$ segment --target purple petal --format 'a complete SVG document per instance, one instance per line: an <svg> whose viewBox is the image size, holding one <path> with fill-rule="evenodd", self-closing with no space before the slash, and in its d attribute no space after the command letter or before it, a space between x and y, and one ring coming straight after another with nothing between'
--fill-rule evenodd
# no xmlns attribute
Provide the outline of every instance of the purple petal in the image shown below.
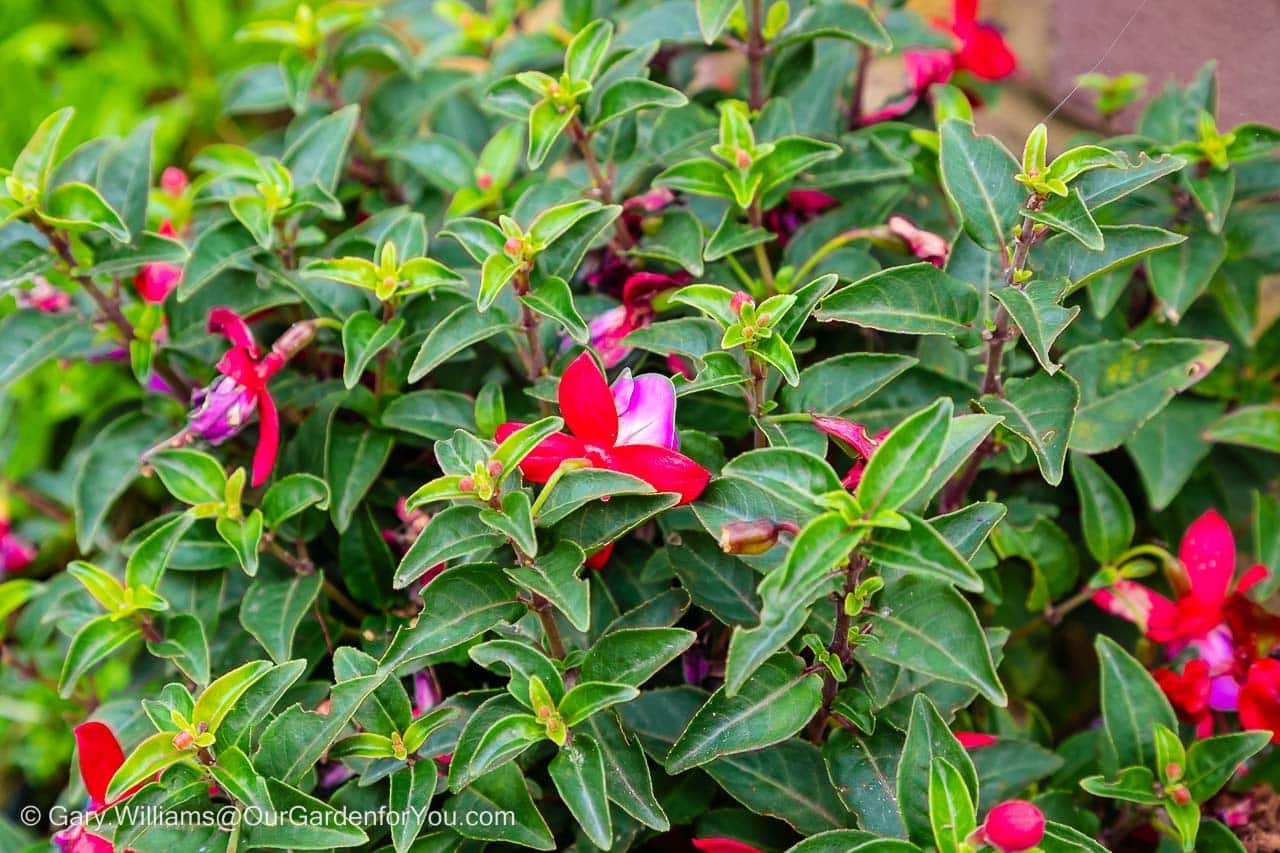
<svg viewBox="0 0 1280 853"><path fill-rule="evenodd" d="M659 374L645 374L632 378L626 372L614 385L619 386L614 393L615 405L621 396L625 403L618 408L619 428L616 445L652 445L676 450L678 443L674 422L675 410L675 388L670 379Z"/></svg>
<svg viewBox="0 0 1280 853"><path fill-rule="evenodd" d="M1213 710L1222 711L1236 711L1238 706L1239 685L1231 675L1225 675L1211 679L1209 705Z"/></svg>

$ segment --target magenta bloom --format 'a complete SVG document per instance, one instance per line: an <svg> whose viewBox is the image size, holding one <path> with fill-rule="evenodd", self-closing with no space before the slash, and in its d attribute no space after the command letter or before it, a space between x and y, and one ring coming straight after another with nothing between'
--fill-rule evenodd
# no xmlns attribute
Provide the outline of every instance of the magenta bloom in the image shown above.
<svg viewBox="0 0 1280 853"><path fill-rule="evenodd" d="M651 323L655 314L652 305L654 298L661 293L688 283L691 277L683 272L672 275L643 272L630 275L623 286L621 304L599 315L589 323L590 342L606 368L614 367L630 354L632 347L624 344L624 340L630 333Z"/></svg>
<svg viewBox="0 0 1280 853"><path fill-rule="evenodd" d="M20 572L32 563L36 556L37 550L32 543L12 531L8 521L0 519L0 576L11 573Z"/></svg>
<svg viewBox="0 0 1280 853"><path fill-rule="evenodd" d="M182 267L167 263L149 263L143 265L134 279L134 286L141 298L148 303L157 304L163 303L168 295L177 285L182 275ZM167 219L160 227L158 234L175 239L178 233Z"/></svg>
<svg viewBox="0 0 1280 853"><path fill-rule="evenodd" d="M243 386L231 377L223 375L205 388L197 390L193 396L194 407L189 418L189 427L196 436L216 446L237 434L257 409L258 395Z"/></svg>
<svg viewBox="0 0 1280 853"><path fill-rule="evenodd" d="M896 215L890 217L887 224L890 232L905 242L911 254L917 258L929 262L940 269L945 265L949 252L949 245L946 239L940 235L919 228L910 220L905 217Z"/></svg>
<svg viewBox="0 0 1280 853"><path fill-rule="evenodd" d="M16 295L19 306L50 314L63 312L71 306L71 298L67 293L55 287L43 276L37 276L33 279L31 288L24 291L18 291Z"/></svg>
<svg viewBox="0 0 1280 853"><path fill-rule="evenodd" d="M902 56L906 68L909 87L907 93L888 103L879 110L862 117L861 124L869 125L901 117L911 112L933 84L947 83L955 71L954 57L949 51L941 49L904 50Z"/></svg>
<svg viewBox="0 0 1280 853"><path fill-rule="evenodd" d="M838 200L824 192L817 190L793 190L788 193L784 201L764 213L764 227L775 234L779 247L784 247L801 226L817 218L823 213L839 204Z"/></svg>
<svg viewBox="0 0 1280 853"><path fill-rule="evenodd" d="M189 185L189 179L185 171L180 168L171 166L166 168L162 173L160 180L161 189L167 194L174 197L181 196Z"/></svg>
<svg viewBox="0 0 1280 853"><path fill-rule="evenodd" d="M658 374L643 374L634 378L628 368L622 372L610 387L618 418L617 444L659 446L674 450L678 448L678 438L675 427L675 387L668 377Z"/></svg>

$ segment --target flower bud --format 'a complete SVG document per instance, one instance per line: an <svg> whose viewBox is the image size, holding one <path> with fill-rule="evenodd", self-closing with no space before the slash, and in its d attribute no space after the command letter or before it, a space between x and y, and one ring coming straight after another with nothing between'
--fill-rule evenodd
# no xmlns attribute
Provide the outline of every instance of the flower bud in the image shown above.
<svg viewBox="0 0 1280 853"><path fill-rule="evenodd" d="M233 378L226 376L221 376L207 387L196 392L193 396L195 406L189 416L189 429L192 434L215 445L220 444L238 433L257 408L257 397Z"/></svg>
<svg viewBox="0 0 1280 853"><path fill-rule="evenodd" d="M144 301L154 304L163 303L168 295L178 283L182 275L182 267L170 263L154 263L144 264L134 279L134 285L138 293Z"/></svg>
<svg viewBox="0 0 1280 853"><path fill-rule="evenodd" d="M486 191L492 187L493 183L493 176L487 172L479 172L476 176L476 186L482 191Z"/></svg>
<svg viewBox="0 0 1280 853"><path fill-rule="evenodd" d="M189 185L189 179L186 173L182 169L170 166L163 171L160 180L160 185L163 191L170 196L177 197L182 195Z"/></svg>
<svg viewBox="0 0 1280 853"><path fill-rule="evenodd" d="M172 740L172 744L174 748L181 751L190 748L194 743L194 739L190 732L184 731L180 731Z"/></svg>
<svg viewBox="0 0 1280 853"><path fill-rule="evenodd" d="M729 522L722 526L719 541L720 546L725 553L754 555L766 552L776 544L783 527L770 519L756 519L758 520Z"/></svg>
<svg viewBox="0 0 1280 853"><path fill-rule="evenodd" d="M1182 778L1183 770L1181 766L1175 762L1171 762L1165 765L1165 777L1171 782L1176 782Z"/></svg>
<svg viewBox="0 0 1280 853"><path fill-rule="evenodd" d="M986 842L1003 853L1019 853L1036 847L1043 839L1045 827L1044 814L1033 804L1024 800L1009 800L999 804L990 811L981 830Z"/></svg>
<svg viewBox="0 0 1280 853"><path fill-rule="evenodd" d="M492 460L487 463L486 469L487 473L492 477L496 478L502 475L504 468L502 463L497 460Z"/></svg>
<svg viewBox="0 0 1280 853"><path fill-rule="evenodd" d="M730 310L736 315L740 315L744 306L749 304L754 306L755 302L751 295L743 291L738 291L732 296L730 304Z"/></svg>
<svg viewBox="0 0 1280 853"><path fill-rule="evenodd" d="M475 482L473 478L469 476L463 476L458 483L459 490L463 492L473 492L475 489Z"/></svg>
<svg viewBox="0 0 1280 853"><path fill-rule="evenodd" d="M504 249L505 253L514 258L518 258L523 252L523 242L520 238L512 236L508 238L504 244Z"/></svg>
<svg viewBox="0 0 1280 853"><path fill-rule="evenodd" d="M736 152L736 164L739 169L747 169L751 167L752 163L751 155L745 150L739 147Z"/></svg>
<svg viewBox="0 0 1280 853"><path fill-rule="evenodd" d="M1169 790L1169 795L1175 804L1180 805L1186 805L1190 803L1192 799L1188 789L1185 785L1179 784Z"/></svg>

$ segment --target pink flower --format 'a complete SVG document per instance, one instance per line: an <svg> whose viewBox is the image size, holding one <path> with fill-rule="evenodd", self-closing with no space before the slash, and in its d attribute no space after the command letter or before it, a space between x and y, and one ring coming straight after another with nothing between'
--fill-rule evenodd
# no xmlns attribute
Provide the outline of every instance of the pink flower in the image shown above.
<svg viewBox="0 0 1280 853"><path fill-rule="evenodd" d="M566 459L584 459L593 467L608 469L638 477L659 491L679 493L682 505L696 499L710 480L710 471L673 449L669 443L626 443L634 438L657 438L674 441L674 388L668 394L661 382L651 384L642 376L619 384L618 398L607 383L603 372L589 353L583 353L572 362L562 377L558 391L561 412L569 431L549 435L519 464L523 475L532 482L544 484ZM495 437L499 443L524 424L508 423L498 428ZM642 385L637 395L636 383Z"/></svg>
<svg viewBox="0 0 1280 853"><path fill-rule="evenodd" d="M1003 853L1019 853L1036 848L1044 837L1045 821L1043 813L1033 804L1024 800L1009 800L992 807L983 825L975 833L982 842L990 845Z"/></svg>
<svg viewBox="0 0 1280 853"><path fill-rule="evenodd" d="M958 731L953 733L964 749L968 750L981 749L995 744L999 740L996 736L984 733L963 731Z"/></svg>
<svg viewBox="0 0 1280 853"><path fill-rule="evenodd" d="M1210 706L1212 687L1209 675L1209 665L1202 659L1193 659L1185 665L1181 674L1165 668L1159 668L1152 671L1153 678L1182 718L1196 727L1198 737L1206 737L1212 734L1213 722Z"/></svg>
<svg viewBox="0 0 1280 853"><path fill-rule="evenodd" d="M17 291L16 298L20 307L28 308L45 313L60 313L67 310L71 305L71 298L69 294L55 287L43 276L35 276L32 281L32 285L29 289Z"/></svg>
<svg viewBox="0 0 1280 853"><path fill-rule="evenodd" d="M955 63L951 53L943 49L908 49L902 53L910 87L904 95L888 103L878 111L866 115L861 118L862 125L869 125L901 117L911 112L934 84L946 83L954 73Z"/></svg>
<svg viewBox="0 0 1280 853"><path fill-rule="evenodd" d="M867 463L873 454L890 430L886 429L872 437L864 425L843 419L823 416L814 416L813 423L820 431L841 441L855 452L859 456L842 480L842 484L849 490L857 489Z"/></svg>
<svg viewBox="0 0 1280 853"><path fill-rule="evenodd" d="M74 731L76 741L80 774L90 798L92 812L99 812L128 798L138 791L145 783L138 784L119 797L108 801L107 792L110 781L125 760L122 748L111 729L101 722L91 721L77 726ZM53 837L61 853L116 853L111 841L87 831L82 823L77 823Z"/></svg>
<svg viewBox="0 0 1280 853"><path fill-rule="evenodd" d="M905 217L895 215L890 217L887 224L890 232L905 242L911 254L941 269L945 264L949 253L949 245L946 239L938 234L921 229Z"/></svg>
<svg viewBox="0 0 1280 853"><path fill-rule="evenodd" d="M34 545L13 531L7 519L0 519L0 576L19 572L28 567L34 560L37 554L37 550Z"/></svg>
<svg viewBox="0 0 1280 853"><path fill-rule="evenodd" d="M788 193L784 201L764 213L764 227L775 234L779 247L785 247L790 238L806 223L817 218L827 210L838 205L838 200L823 192L816 190L793 190Z"/></svg>
<svg viewBox="0 0 1280 853"><path fill-rule="evenodd" d="M413 675L414 694L413 717L417 717L437 706L442 700L434 678L427 670L421 670Z"/></svg>
<svg viewBox="0 0 1280 853"><path fill-rule="evenodd" d="M271 351L262 355L247 324L239 315L227 308L215 308L210 312L209 330L224 334L233 345L216 365L221 377L193 396L195 407L190 414L188 428L191 434L216 445L238 433L256 409L259 415L259 438L252 465L252 486L259 486L269 477L277 455L279 440L279 423L276 405L267 388L267 383L314 335L314 322L295 323L273 346Z"/></svg>
<svg viewBox="0 0 1280 853"><path fill-rule="evenodd" d="M764 853L760 849L748 844L726 837L708 837L710 838L695 839L691 842L695 848L703 853Z"/></svg>
<svg viewBox="0 0 1280 853"><path fill-rule="evenodd" d="M177 285L182 275L182 267L168 263L158 262L144 264L134 279L134 286L144 301L155 304L162 304L168 295ZM171 223L167 220L161 224L158 234L175 239L177 234Z"/></svg>

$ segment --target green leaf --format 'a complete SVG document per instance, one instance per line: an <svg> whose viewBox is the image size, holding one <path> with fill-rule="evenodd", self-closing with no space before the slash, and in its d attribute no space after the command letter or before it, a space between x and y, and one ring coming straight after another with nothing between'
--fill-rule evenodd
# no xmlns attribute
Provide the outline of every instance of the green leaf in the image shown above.
<svg viewBox="0 0 1280 853"><path fill-rule="evenodd" d="M833 38L856 42L883 51L889 51L893 45L890 35L870 8L856 4L821 4L808 7L800 11L771 44L775 50L791 45L819 38Z"/></svg>
<svg viewBox="0 0 1280 853"><path fill-rule="evenodd" d="M242 625L262 646L276 663L283 663L289 659L298 625L309 612L319 593L323 577L317 573L276 578L263 575L254 578L241 602L239 618Z"/></svg>
<svg viewBox="0 0 1280 853"><path fill-rule="evenodd" d="M138 242L146 226L146 215L151 182L152 152L152 139L157 123L156 119L150 119L140 125L107 153L100 164L97 184L103 197L111 208L118 211L125 229L131 236L134 243Z"/></svg>
<svg viewBox="0 0 1280 853"><path fill-rule="evenodd" d="M936 845L939 853L960 853L969 849L965 842L967 837L976 827L975 805L960 771L944 758L934 758L930 766L928 788L929 816Z"/></svg>
<svg viewBox="0 0 1280 853"><path fill-rule="evenodd" d="M1202 175L1194 171L1184 176L1186 183L1202 212L1209 231L1214 234L1220 234L1226 222L1227 213L1234 198L1236 182L1236 172L1232 169L1221 171L1213 169Z"/></svg>
<svg viewBox="0 0 1280 853"><path fill-rule="evenodd" d="M1205 429L1204 436L1207 440L1254 448L1280 454L1280 405L1266 405L1246 406L1231 412L1216 420Z"/></svg>
<svg viewBox="0 0 1280 853"><path fill-rule="evenodd" d="M454 567L433 580L423 610L414 626L400 629L379 662L381 671L391 671L411 662L467 641L503 621L511 621L525 610L515 601L516 589L492 566L479 565Z"/></svg>
<svg viewBox="0 0 1280 853"><path fill-rule="evenodd" d="M458 790L491 770L513 761L535 744L547 739L545 722L530 714L522 713L501 717L484 731L471 754L463 761L456 753L450 763L449 784L451 789Z"/></svg>
<svg viewBox="0 0 1280 853"><path fill-rule="evenodd" d="M297 780L303 777L346 728L356 711L382 682L384 677L382 673L338 682L330 692L327 716L303 710L301 705L294 704L276 716L263 728L258 751L254 757L254 765L259 772L273 780Z"/></svg>
<svg viewBox="0 0 1280 853"><path fill-rule="evenodd" d="M1068 234L1055 235L1032 252L1032 267L1037 270L1039 279L1050 280L1066 277L1071 283L1071 292L1099 276L1146 256L1182 243L1187 237L1157 227L1131 224L1100 227L1104 242L1102 251L1093 251Z"/></svg>
<svg viewBox="0 0 1280 853"><path fill-rule="evenodd" d="M1167 507L1181 490L1199 464L1211 452L1212 444L1203 440L1202 432L1222 413L1225 403L1187 398L1174 398L1165 409L1153 416L1125 442L1125 448L1135 463L1152 509L1158 511Z"/></svg>
<svg viewBox="0 0 1280 853"><path fill-rule="evenodd" d="M1226 241L1208 232L1196 230L1173 250L1156 253L1146 262L1151 289L1160 300L1160 310L1169 321L1176 324L1194 300L1205 291L1226 256Z"/></svg>
<svg viewBox="0 0 1280 853"><path fill-rule="evenodd" d="M407 552L396 570L394 585L398 590L406 587L435 565L475 553L486 552L502 544L505 538L480 520L478 507L473 504L451 506L435 515Z"/></svg>
<svg viewBox="0 0 1280 853"><path fill-rule="evenodd" d="M1101 775L1086 777L1080 781L1080 786L1087 792L1096 796L1149 805L1159 805L1163 799L1155 793L1157 782L1155 775L1147 766L1134 766L1122 769L1114 779L1107 779Z"/></svg>
<svg viewBox="0 0 1280 853"><path fill-rule="evenodd" d="M275 778L267 778L267 789L272 805L282 815L277 822L265 821L252 829L252 846L257 847L323 850L367 844L368 836L358 825L331 805L313 797Z"/></svg>
<svg viewBox="0 0 1280 853"><path fill-rule="evenodd" d="M93 339L93 332L78 315L68 316L31 311L17 311L0 320L0 392L49 359L86 349Z"/></svg>
<svg viewBox="0 0 1280 853"><path fill-rule="evenodd" d="M564 686L561 674L552 661L536 649L513 640L495 640L470 647L467 654L478 664L492 671L508 676L507 690L521 704L535 711L530 700L530 678L536 676L541 680L552 701L558 703L564 694Z"/></svg>
<svg viewBox="0 0 1280 853"><path fill-rule="evenodd" d="M910 525L908 531L889 528L875 528L870 539L861 549L882 574L885 569L906 573L916 573L936 578L971 592L980 593L983 589L983 582L962 554L955 548L927 521L909 513L903 513Z"/></svg>
<svg viewBox="0 0 1280 853"><path fill-rule="evenodd" d="M951 765L960 788L972 799L976 796L978 784L977 773L970 758L948 727L936 708L925 694L917 694L913 699L909 723L896 776L898 802L909 838L918 844L927 845L934 841L934 829L930 819L932 766L939 761L944 761Z"/></svg>
<svg viewBox="0 0 1280 853"><path fill-rule="evenodd" d="M675 190L700 195L730 199L734 197L726 180L727 170L722 164L709 158L694 158L669 167L654 179L653 185L659 187L665 186Z"/></svg>
<svg viewBox="0 0 1280 853"><path fill-rule="evenodd" d="M600 638L585 655L580 666L580 676L585 681L602 681L639 687L687 650L696 639L696 633L680 628L655 627L651 628L632 628L613 631Z"/></svg>
<svg viewBox="0 0 1280 853"><path fill-rule="evenodd" d="M475 781L458 795L444 804L446 825L455 826L459 834L465 837L488 841L509 842L541 850L556 850L555 840L529 794L528 784L515 764L506 764ZM513 816L513 820L482 822L472 826L465 818L466 814L506 812Z"/></svg>
<svg viewBox="0 0 1280 853"><path fill-rule="evenodd" d="M1184 782L1196 803L1206 803L1228 782L1243 763L1267 746L1269 739L1267 732L1247 731L1219 735L1195 740L1187 750Z"/></svg>
<svg viewBox="0 0 1280 853"><path fill-rule="evenodd" d="M391 436L360 423L352 423L333 417L330 421L326 432L324 454L325 479L332 489L332 498L329 509L333 523L339 532L345 531L349 525L356 509L381 472L388 458L394 442Z"/></svg>
<svg viewBox="0 0 1280 853"><path fill-rule="evenodd" d="M564 803L592 842L602 850L613 849L613 832L606 795L606 782L605 767L601 752L595 741L585 734L577 734L569 745L561 749L548 765L548 772Z"/></svg>
<svg viewBox="0 0 1280 853"><path fill-rule="evenodd" d="M978 297L972 287L926 262L884 269L834 292L823 300L815 317L821 322L847 322L884 331L912 334L953 336L967 332L978 311Z"/></svg>
<svg viewBox="0 0 1280 853"><path fill-rule="evenodd" d="M345 165L346 155L360 118L360 107L355 104L349 104L316 121L294 139L282 157L282 162L292 175L294 186L300 189L313 184L331 193L335 190Z"/></svg>
<svg viewBox="0 0 1280 853"><path fill-rule="evenodd" d="M794 412L810 412L823 415L838 416L864 401L918 362L915 358L898 354L856 352L838 355L812 365L801 371L798 388L782 390L782 398L787 409Z"/></svg>
<svg viewBox="0 0 1280 853"><path fill-rule="evenodd" d="M151 735L139 744L124 760L112 777L106 791L106 800L111 801L121 798L126 792L176 763L190 757L193 753L179 750L173 745L174 733L169 730Z"/></svg>
<svg viewBox="0 0 1280 853"><path fill-rule="evenodd" d="M1048 226L1053 230L1070 235L1091 251L1101 251L1104 247L1103 235L1089 210L1082 201L1078 190L1073 189L1066 198L1054 196L1039 209L1023 208L1023 214L1031 220Z"/></svg>
<svg viewBox="0 0 1280 853"><path fill-rule="evenodd" d="M907 576L889 583L879 596L869 616L872 627L871 639L861 646L860 654L899 665L916 672L975 688L993 704L1004 707L1007 697L996 673L993 659L980 623L969 602L948 584L920 577Z"/></svg>
<svg viewBox="0 0 1280 853"><path fill-rule="evenodd" d="M41 215L43 219L53 225L75 231L97 228L104 231L120 242L128 242L130 234L120 216L92 186L77 182L68 182L57 186L50 191L45 199Z"/></svg>
<svg viewBox="0 0 1280 853"><path fill-rule="evenodd" d="M515 328L509 319L499 311L479 313L471 304L464 304L457 308L431 329L416 356L407 376L409 382L417 382L453 356L465 349L497 334Z"/></svg>
<svg viewBox="0 0 1280 853"><path fill-rule="evenodd" d="M258 774L243 751L236 747L218 748L216 763L208 766L208 771L221 788L241 803L266 811L273 808L264 778Z"/></svg>
<svg viewBox="0 0 1280 853"><path fill-rule="evenodd" d="M262 499L262 509L266 526L273 530L285 521L312 507L319 510L324 510L328 508L330 498L328 485L322 478L309 474L298 473L286 476L273 483L267 490Z"/></svg>
<svg viewBox="0 0 1280 853"><path fill-rule="evenodd" d="M133 412L111 421L94 436L75 477L73 488L73 505L76 515L76 540L82 552L90 552L107 513L116 500L132 483L140 470L142 453L155 444L170 427L151 420L141 413Z"/></svg>
<svg viewBox="0 0 1280 853"><path fill-rule="evenodd" d="M832 732L823 748L825 763L832 783L847 807L858 819L858 826L882 836L904 836L905 830L899 808L896 779L904 742L902 734L888 726L877 726L873 735L865 736L841 727Z"/></svg>
<svg viewBox="0 0 1280 853"><path fill-rule="evenodd" d="M939 162L944 190L960 215L966 233L981 246L990 250L1000 250L1007 244L1026 194L1012 178L1018 171L1017 161L999 141L990 136L976 136L970 123L957 119L947 119L940 129L940 153Z"/></svg>
<svg viewBox="0 0 1280 853"><path fill-rule="evenodd" d="M585 468L571 470L564 474L552 489L550 496L545 499L535 519L539 526L552 526L587 504L605 497L628 494L654 494L653 488L643 481L629 475L602 469Z"/></svg>
<svg viewBox="0 0 1280 853"><path fill-rule="evenodd" d="M1056 340L1081 311L1079 305L1068 309L1062 306L1062 302L1069 283L1064 278L1044 281L1038 280L1028 283L1025 288L1007 287L993 291L992 296L1003 305L1024 336L1041 366L1050 374L1056 373L1060 366L1051 359L1049 350Z"/></svg>
<svg viewBox="0 0 1280 853"><path fill-rule="evenodd" d="M257 574L259 559L259 552L263 530L263 518L260 510L255 509L242 519L235 519L223 517L216 519L215 526L218 534L233 550L242 569L251 577Z"/></svg>
<svg viewBox="0 0 1280 853"><path fill-rule="evenodd" d="M613 35L613 25L609 20L598 19L593 21L576 34L567 47L565 56L564 69L571 81L591 81L596 77L609 51Z"/></svg>
<svg viewBox="0 0 1280 853"><path fill-rule="evenodd" d="M1106 452L1126 441L1177 393L1187 389L1213 370L1227 351L1226 343L1210 340L1160 339L1140 343L1128 340L1099 342L1073 350L1064 358L1064 367L1080 385L1080 404L1071 436L1071 448L1090 454Z"/></svg>
<svg viewBox="0 0 1280 853"><path fill-rule="evenodd" d="M605 770L605 789L608 799L619 806L628 814L658 832L666 832L671 825L654 793L647 758L638 742L630 740L619 724L615 714L596 714L585 722L582 729L599 748Z"/></svg>
<svg viewBox="0 0 1280 853"><path fill-rule="evenodd" d="M886 437L868 463L856 493L858 502L866 514L874 514L882 510L894 510L906 503L924 485L941 458L950 425L953 404L949 398L942 398L903 421Z"/></svg>
<svg viewBox="0 0 1280 853"><path fill-rule="evenodd" d="M174 550L194 520L190 515L183 513L173 518L150 533L129 557L126 566L125 585L130 588L145 587L152 590L158 589L164 571Z"/></svg>
<svg viewBox="0 0 1280 853"><path fill-rule="evenodd" d="M64 659L59 682L59 695L66 700L71 696L78 681L83 675L141 634L137 624L131 619L116 620L112 614L104 614L83 624L72 638Z"/></svg>
<svg viewBox="0 0 1280 853"><path fill-rule="evenodd" d="M191 247L189 260L183 269L183 274L176 290L176 297L179 302L185 302L216 277L227 270L241 265L261 249L255 237L237 221L233 219L198 233Z"/></svg>
<svg viewBox="0 0 1280 853"><path fill-rule="evenodd" d="M1080 391L1072 377L1063 371L1055 374L1039 373L1024 379L1014 378L1006 383L1004 399L993 395L984 395L978 403L987 413L1003 417L1005 427L1027 443L1034 454L1042 476L1052 486L1061 482L1067 449L1073 435L1073 421L1080 398Z"/></svg>
<svg viewBox="0 0 1280 853"><path fill-rule="evenodd" d="M1158 724L1176 730L1177 722L1169 702L1145 667L1105 635L1099 635L1095 642L1101 673L1100 691L1104 730L1119 766L1143 765L1155 769L1155 755L1153 725Z"/></svg>
<svg viewBox="0 0 1280 853"><path fill-rule="evenodd" d="M170 614L164 624L162 640L147 642L148 651L155 656L171 660L180 671L198 685L208 685L210 678L210 653L203 623L194 616L184 613Z"/></svg>
<svg viewBox="0 0 1280 853"><path fill-rule="evenodd" d="M528 124L529 134L529 143L527 153L528 166L532 170L538 169L549 154L552 147L569 124L577 114L579 107L564 108L558 106L550 99L539 102L529 114Z"/></svg>
<svg viewBox="0 0 1280 853"><path fill-rule="evenodd" d="M401 317L384 324L367 311L361 311L349 316L342 329L342 340L344 355L343 382L349 390L359 383L364 372L373 358L395 340L404 326L404 321Z"/></svg>
<svg viewBox="0 0 1280 853"><path fill-rule="evenodd" d="M1186 158L1165 154L1153 160L1148 158L1145 152L1139 152L1136 161L1127 168L1102 168L1086 173L1073 183L1073 189L1078 191L1086 206L1092 210L1096 210L1133 192L1167 175L1181 170L1186 164Z"/></svg>
<svg viewBox="0 0 1280 853"><path fill-rule="evenodd" d="M766 660L744 684L736 696L730 699L721 686L694 716L668 753L664 762L668 772L675 774L729 755L759 749L786 739L797 732L813 717L821 703L822 678L814 672L805 676L800 658L784 653Z"/></svg>
<svg viewBox="0 0 1280 853"><path fill-rule="evenodd" d="M488 508L481 510L478 517L482 522L505 536L526 555L532 557L537 555L538 544L532 518L529 495L523 491L513 491L502 497L501 511Z"/></svg>
<svg viewBox="0 0 1280 853"><path fill-rule="evenodd" d="M200 451L179 448L164 450L152 456L149 462L171 494L182 502L192 505L211 503L222 505L226 498L227 478L221 463L213 457Z"/></svg>
<svg viewBox="0 0 1280 853"><path fill-rule="evenodd" d="M699 30L705 43L709 45L717 40L735 10L740 8L740 0L695 0L695 6Z"/></svg>
<svg viewBox="0 0 1280 853"><path fill-rule="evenodd" d="M264 660L256 660L244 664L224 674L214 681L197 699L190 719L193 724L205 723L209 732L216 734L222 722L233 709L242 696L260 679L272 669L272 664Z"/></svg>
<svg viewBox="0 0 1280 853"><path fill-rule="evenodd" d="M581 631L589 631L591 618L590 603L590 584L579 573L585 560L585 554L582 548L572 541L560 540L552 550L541 555L529 566L510 568L504 568L505 574L518 584L544 597L569 620L570 624Z"/></svg>
<svg viewBox="0 0 1280 853"><path fill-rule="evenodd" d="M1134 535L1135 523L1132 509L1123 491L1094 460L1080 453L1072 453L1070 462L1072 478L1081 507L1081 521L1086 545L1096 561L1101 564L1114 560L1130 546Z"/></svg>
<svg viewBox="0 0 1280 853"><path fill-rule="evenodd" d="M1052 821L1046 821L1045 832L1041 847L1046 853L1108 853L1107 849L1096 842L1093 838L1070 826Z"/></svg>
<svg viewBox="0 0 1280 853"><path fill-rule="evenodd" d="M680 108L688 103L687 97L680 91L642 77L631 77L619 80L608 86L601 95L599 109L592 124L593 129L598 129L626 115L643 109L656 108Z"/></svg>
<svg viewBox="0 0 1280 853"><path fill-rule="evenodd" d="M437 770L430 762L416 762L390 776L388 804L391 810L402 818L392 823L390 829L393 845L397 853L406 853L420 833L425 822L429 805L437 785Z"/></svg>
<svg viewBox="0 0 1280 853"><path fill-rule="evenodd" d="M661 223L655 233L646 236L632 252L636 256L655 259L678 265L697 277L703 274L703 231L700 222L692 212L678 208L663 212Z"/></svg>
<svg viewBox="0 0 1280 853"><path fill-rule="evenodd" d="M584 681L567 692L559 704L558 710L567 726L576 726L600 711L617 704L628 702L640 694L635 687L629 685L604 682Z"/></svg>
<svg viewBox="0 0 1280 853"><path fill-rule="evenodd" d="M555 321L573 341L586 346L590 340L590 333L587 325L575 306L572 293L563 278L548 276L539 279L529 292L521 296L520 300L538 313Z"/></svg>

